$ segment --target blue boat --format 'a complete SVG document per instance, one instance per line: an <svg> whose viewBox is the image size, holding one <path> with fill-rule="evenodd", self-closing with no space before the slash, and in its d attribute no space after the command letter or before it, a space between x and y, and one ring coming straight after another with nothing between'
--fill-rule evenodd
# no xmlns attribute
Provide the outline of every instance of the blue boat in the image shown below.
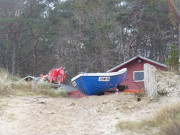
<svg viewBox="0 0 180 135"><path fill-rule="evenodd" d="M124 81L126 77L127 70L125 67L117 72L105 73L81 73L73 78L72 77L71 81L74 87L78 88L82 93L89 95L97 95L103 92L116 87L116 86L120 84Z"/></svg>

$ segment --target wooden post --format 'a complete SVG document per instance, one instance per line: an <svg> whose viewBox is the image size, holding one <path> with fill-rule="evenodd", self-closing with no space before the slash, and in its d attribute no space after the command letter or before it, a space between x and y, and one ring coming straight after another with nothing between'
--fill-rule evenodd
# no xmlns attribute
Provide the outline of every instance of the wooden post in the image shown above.
<svg viewBox="0 0 180 135"><path fill-rule="evenodd" d="M157 89L157 84L156 75L157 69L153 66L149 64L144 64L144 78L145 94L152 100L156 98L158 94Z"/></svg>

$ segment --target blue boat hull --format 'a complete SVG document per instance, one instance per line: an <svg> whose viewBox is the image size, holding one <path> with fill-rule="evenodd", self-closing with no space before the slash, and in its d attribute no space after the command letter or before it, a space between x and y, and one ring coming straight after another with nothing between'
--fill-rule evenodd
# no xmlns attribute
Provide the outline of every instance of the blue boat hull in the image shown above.
<svg viewBox="0 0 180 135"><path fill-rule="evenodd" d="M126 71L120 74L114 75L107 75L110 74L111 73L107 73L106 72L107 76L105 75L101 76L101 74L99 73L100 76L93 76L87 74L89 73L85 73L76 79L75 79L72 81L73 85L77 88L83 93L89 95L98 95L98 94L108 90L114 88L118 85L120 84L125 80L126 76L127 70Z"/></svg>

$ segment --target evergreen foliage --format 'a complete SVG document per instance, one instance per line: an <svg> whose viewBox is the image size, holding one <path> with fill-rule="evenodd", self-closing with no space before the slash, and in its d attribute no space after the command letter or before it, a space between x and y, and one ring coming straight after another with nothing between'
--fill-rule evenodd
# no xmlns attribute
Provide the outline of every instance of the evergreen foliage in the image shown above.
<svg viewBox="0 0 180 135"><path fill-rule="evenodd" d="M169 56L166 60L166 63L169 67L170 71L177 71L178 70L179 62L178 52L177 45L173 44L171 44L170 47L171 48L169 52Z"/></svg>
<svg viewBox="0 0 180 135"><path fill-rule="evenodd" d="M164 63L168 56L169 46L170 43L178 41L178 28L171 14L169 14L168 4L162 0L155 0L151 1L143 0L70 0L63 1L55 0L42 0L38 1L32 0L27 1L27 0L20 1L16 0L0 0L0 13L0 67L8 69L13 74L19 73L22 76L33 74L38 76L42 73L47 73L51 68L61 66L66 67L68 78L71 78L79 72L104 72L126 60L140 54L141 55L162 63Z"/></svg>

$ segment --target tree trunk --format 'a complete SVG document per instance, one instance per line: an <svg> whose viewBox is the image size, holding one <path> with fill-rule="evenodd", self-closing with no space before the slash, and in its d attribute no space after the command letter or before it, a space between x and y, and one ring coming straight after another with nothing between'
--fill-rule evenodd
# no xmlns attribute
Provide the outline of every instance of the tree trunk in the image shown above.
<svg viewBox="0 0 180 135"><path fill-rule="evenodd" d="M34 76L36 69L37 71L37 45L39 41L39 37L38 36L35 40L34 45L34 63L33 74Z"/></svg>
<svg viewBox="0 0 180 135"><path fill-rule="evenodd" d="M173 1L171 0L166 0L169 6L171 11L175 16L180 23L180 12Z"/></svg>
<svg viewBox="0 0 180 135"><path fill-rule="evenodd" d="M16 68L16 64L17 50L17 45L13 43L13 47L12 56L12 66L11 71L12 69L11 74L13 77L15 74Z"/></svg>
<svg viewBox="0 0 180 135"><path fill-rule="evenodd" d="M0 68L4 67L3 66L2 61L2 47L0 45Z"/></svg>
<svg viewBox="0 0 180 135"><path fill-rule="evenodd" d="M82 32L82 26L80 20L79 22L79 26L78 37L79 39L77 48L78 50L78 69L80 73L81 69L81 54L80 49L81 51L81 46L82 34L81 36Z"/></svg>
<svg viewBox="0 0 180 135"><path fill-rule="evenodd" d="M180 61L180 21L179 24L179 37L178 46L179 58L179 63ZM180 67L179 68L180 70Z"/></svg>
<svg viewBox="0 0 180 135"><path fill-rule="evenodd" d="M130 41L128 45L128 50L127 48L128 55L128 59L130 59L132 55L132 46L133 42L137 39L138 35L137 35L133 37Z"/></svg>

